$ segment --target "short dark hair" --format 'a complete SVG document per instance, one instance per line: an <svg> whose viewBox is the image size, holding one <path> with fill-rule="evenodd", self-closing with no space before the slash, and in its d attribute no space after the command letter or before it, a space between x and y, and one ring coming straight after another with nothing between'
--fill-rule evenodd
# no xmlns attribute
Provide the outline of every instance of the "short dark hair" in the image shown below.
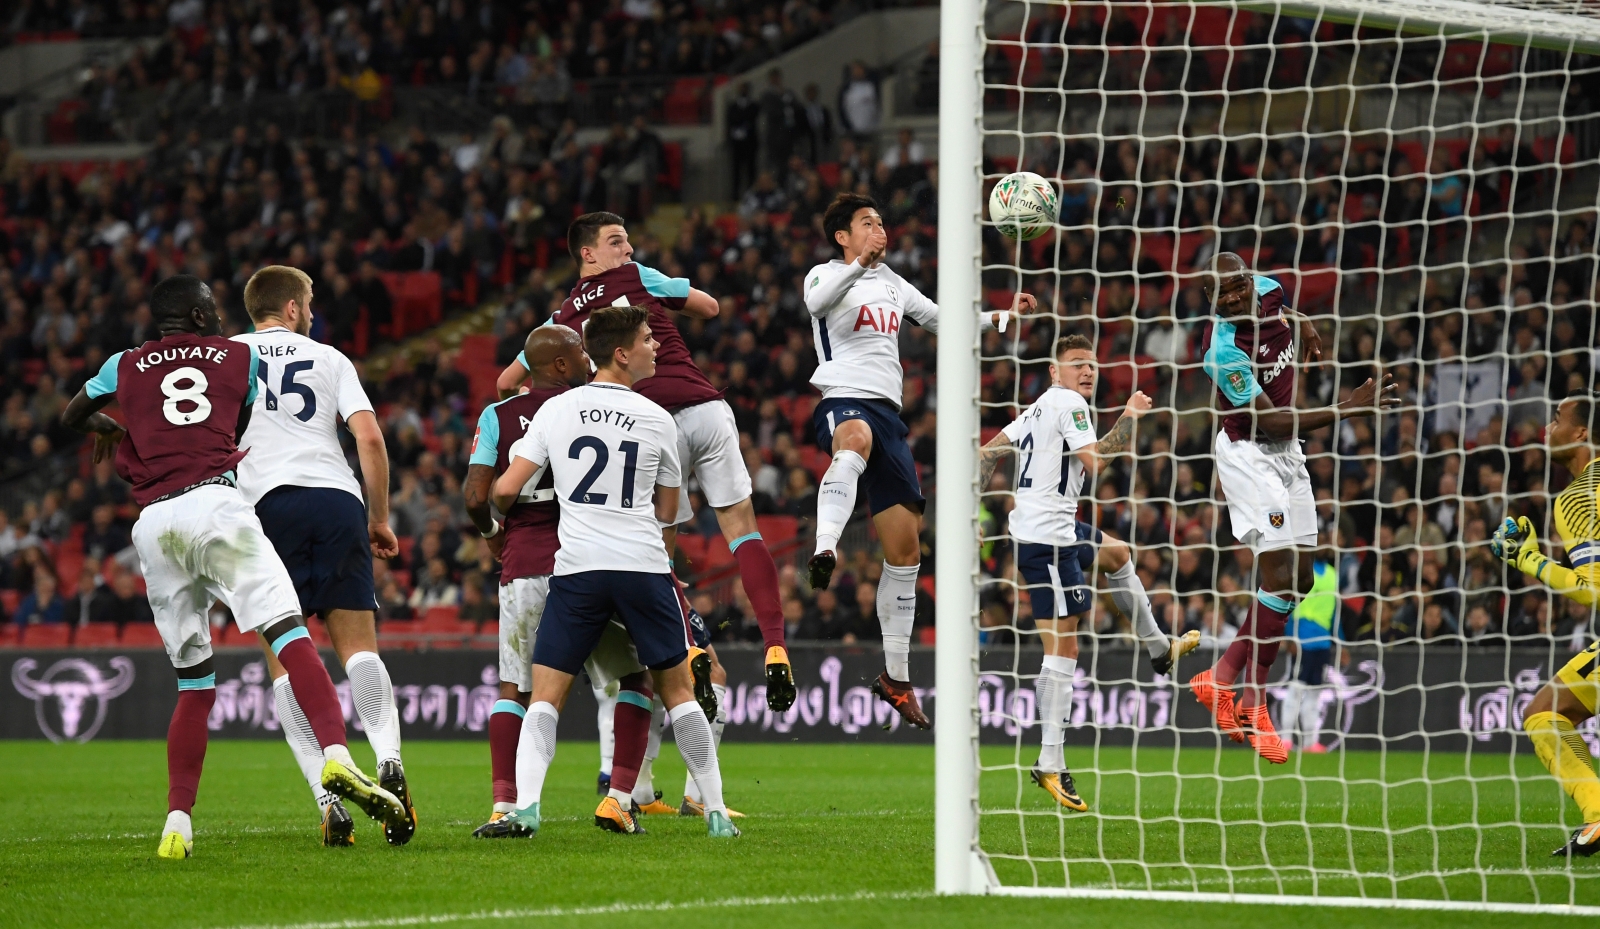
<svg viewBox="0 0 1600 929"><path fill-rule="evenodd" d="M182 274L169 277L157 284L150 293L149 306L153 318L174 320L187 318L192 310L205 301L206 285L199 277Z"/></svg>
<svg viewBox="0 0 1600 929"><path fill-rule="evenodd" d="M1600 429L1600 419L1596 415L1600 410L1600 394L1587 389L1578 389L1570 392L1567 398L1574 401L1574 411L1578 422L1584 425L1588 433L1587 439L1590 444L1600 444L1600 436L1597 436L1597 429Z"/></svg>
<svg viewBox="0 0 1600 929"><path fill-rule="evenodd" d="M591 312L583 331L585 349L597 367L604 368L613 364L615 349L632 347L640 327L648 321L649 311L644 306L604 306Z"/></svg>
<svg viewBox="0 0 1600 929"><path fill-rule="evenodd" d="M1093 343L1088 337L1081 334L1072 334L1059 338L1054 347L1053 358L1058 359L1068 351L1075 350L1094 351Z"/></svg>
<svg viewBox="0 0 1600 929"><path fill-rule="evenodd" d="M569 251L573 259L581 265L581 248L594 246L598 239L600 229L609 225L620 225L625 227L625 219L617 214L605 211L598 211L580 215L570 224L567 236Z"/></svg>
<svg viewBox="0 0 1600 929"><path fill-rule="evenodd" d="M848 232L856 212L862 209L879 209L876 201L872 198L848 192L840 192L826 209L823 219L823 230L827 243L842 254L844 249L836 242L835 234L842 231Z"/></svg>

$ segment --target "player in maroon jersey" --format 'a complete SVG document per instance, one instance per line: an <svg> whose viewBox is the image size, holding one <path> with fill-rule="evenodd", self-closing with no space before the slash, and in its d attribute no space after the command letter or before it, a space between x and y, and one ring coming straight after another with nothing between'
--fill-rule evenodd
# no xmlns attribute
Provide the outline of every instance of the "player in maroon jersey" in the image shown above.
<svg viewBox="0 0 1600 929"><path fill-rule="evenodd" d="M164 280L150 292L151 315L162 338L113 355L67 406L62 417L65 426L95 434L95 461L115 451L117 472L130 483L141 514L133 530L157 627L178 676L179 701L168 732L169 814L157 854L165 858L187 858L193 851L192 811L207 745L207 719L216 697L208 612L214 598L227 604L242 632L258 632L285 666L324 754L322 785L390 826L406 823L406 811L396 798L359 770L348 752L342 711L332 682L306 631L295 590L253 510L236 488L234 468L245 456L236 443L247 427L257 387L255 349L222 337L219 316L210 289L197 277L182 275ZM126 425L98 411L116 400Z"/></svg>
<svg viewBox="0 0 1600 929"><path fill-rule="evenodd" d="M680 313L698 318L713 318L720 312L716 300L683 278L671 278L631 260L633 252L622 216L599 211L578 217L569 228L568 247L579 267L579 280L551 321L581 330L590 310L599 305L637 305L650 309L650 328L660 342L656 376L640 381L635 389L673 414L679 433L679 455L684 472L695 476L739 565L741 579L756 615L764 641L767 703L774 712L783 712L792 706L796 693L792 671L784 644L784 626L775 563L759 531L751 498L753 487L739 447L738 430L730 407L692 358L671 314ZM504 370L497 384L503 395L517 389L528 367L521 358ZM676 527L694 516L686 494L682 494L676 524L663 530L669 552L675 549ZM725 677L708 644L712 690L721 692Z"/></svg>
<svg viewBox="0 0 1600 929"><path fill-rule="evenodd" d="M502 564L500 588L500 699L495 702L489 721L494 808L490 820L473 834L482 837L501 837L491 826L516 807L515 763L522 725L531 692L531 655L554 567L560 513L548 470L536 475L518 503L505 516L503 525L493 518L489 500L495 478L508 466L510 448L545 401L588 381L590 364L577 331L557 325L537 328L528 335L523 353L533 374L531 389L486 407L480 416L463 491L467 513ZM618 749L613 771L618 787L631 793L647 746L650 729L652 691L624 630L609 630L585 669L598 684L618 683L620 695L613 714ZM645 812L676 812L658 802Z"/></svg>
<svg viewBox="0 0 1600 929"><path fill-rule="evenodd" d="M1279 282L1253 273L1239 255L1224 252L1215 258L1206 287L1216 319L1205 341L1203 368L1216 385L1216 407L1222 414L1222 427L1214 446L1217 475L1226 500L1233 536L1252 548L1258 587L1251 615L1216 666L1190 679L1196 698L1214 714L1222 730L1237 742L1247 740L1269 763L1285 763L1288 749L1274 731L1266 705L1264 687L1296 600L1311 590L1317 533L1315 502L1298 436L1349 417L1368 415L1400 404L1390 376L1364 382L1345 402L1321 409L1298 409L1295 340L1298 331L1307 361L1321 358L1320 336L1307 318L1294 323ZM1244 683L1236 706L1232 686L1242 675Z"/></svg>

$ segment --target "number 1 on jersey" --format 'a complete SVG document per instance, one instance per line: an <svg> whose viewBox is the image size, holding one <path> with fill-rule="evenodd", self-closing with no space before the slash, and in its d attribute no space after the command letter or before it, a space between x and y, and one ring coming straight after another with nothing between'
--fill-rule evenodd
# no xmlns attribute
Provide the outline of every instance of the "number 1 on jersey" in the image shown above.
<svg viewBox="0 0 1600 929"><path fill-rule="evenodd" d="M580 459L584 449L592 449L596 455L588 471L573 490L570 502L594 505L605 505L609 498L609 494L592 492L591 488L604 472L609 462L610 452L603 440L593 436L579 436L569 447L568 458ZM624 457L621 493L621 507L632 508L639 450L639 443L635 441L625 441L618 446Z"/></svg>
<svg viewBox="0 0 1600 929"><path fill-rule="evenodd" d="M289 363L285 366L278 394L274 393L271 386L269 362L261 361L259 365L260 376L265 386L265 402L267 411L275 411L279 409L279 394L298 394L302 399L303 403L301 411L293 415L302 422L309 422L315 414L317 405L315 392L307 385L295 382L296 375L313 367L314 360L303 360Z"/></svg>

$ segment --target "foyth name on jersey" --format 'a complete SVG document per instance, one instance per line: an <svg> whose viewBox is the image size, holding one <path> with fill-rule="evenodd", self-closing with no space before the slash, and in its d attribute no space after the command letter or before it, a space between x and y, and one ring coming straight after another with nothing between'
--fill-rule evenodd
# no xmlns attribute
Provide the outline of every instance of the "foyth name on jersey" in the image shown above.
<svg viewBox="0 0 1600 929"><path fill-rule="evenodd" d="M579 410L580 421L586 424L604 424L630 431L635 427L637 421L631 415L615 410L595 408L596 409Z"/></svg>
<svg viewBox="0 0 1600 929"><path fill-rule="evenodd" d="M135 366L140 373L147 372L149 368L157 365L185 361L210 361L216 364L221 364L229 354L229 350L217 348L213 346L194 346L192 347L173 347L157 348L133 359Z"/></svg>

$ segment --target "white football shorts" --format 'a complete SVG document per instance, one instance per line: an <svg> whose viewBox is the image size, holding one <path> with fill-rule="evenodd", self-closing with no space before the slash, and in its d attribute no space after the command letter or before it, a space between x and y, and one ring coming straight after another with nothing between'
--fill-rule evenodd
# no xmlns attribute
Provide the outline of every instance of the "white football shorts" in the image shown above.
<svg viewBox="0 0 1600 929"><path fill-rule="evenodd" d="M500 587L499 672L501 681L515 684L519 692L532 693L531 660L538 628L548 596L550 576L517 578ZM594 651L585 663L585 670L595 687L603 689L624 677L644 670L637 657L637 652L624 626L613 620L608 625Z"/></svg>
<svg viewBox="0 0 1600 929"><path fill-rule="evenodd" d="M175 498L151 504L142 511L131 533L140 561L155 622L174 668L190 668L212 655L209 609L219 599L232 611L239 630L248 633L300 614L300 603L292 581L265 533L253 508L236 488L218 484L199 487Z"/></svg>
<svg viewBox="0 0 1600 929"><path fill-rule="evenodd" d="M1314 496L1304 456L1298 440L1267 443L1230 439L1224 430L1217 434L1214 452L1218 478L1228 510L1232 534L1258 555L1263 552L1296 547L1314 547L1317 543L1317 522Z"/></svg>
<svg viewBox="0 0 1600 929"><path fill-rule="evenodd" d="M714 508L730 506L750 498L753 492L752 481L741 455L738 430L733 412L727 402L719 399L684 408L673 414L678 431L678 451L681 470L686 480L692 474L708 504ZM694 518L686 481L680 495L676 524L682 524Z"/></svg>

